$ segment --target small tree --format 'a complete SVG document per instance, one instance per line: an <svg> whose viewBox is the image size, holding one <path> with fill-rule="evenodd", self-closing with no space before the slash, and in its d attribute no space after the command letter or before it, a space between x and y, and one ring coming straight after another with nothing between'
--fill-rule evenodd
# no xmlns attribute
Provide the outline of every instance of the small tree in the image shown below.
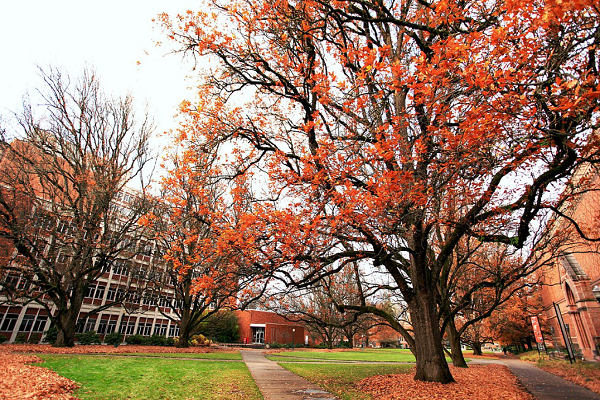
<svg viewBox="0 0 600 400"><path fill-rule="evenodd" d="M36 302L46 309L58 333L54 346L74 346L75 329L83 300L91 283L126 250L132 250L131 246L143 232L137 220L147 212L142 190L126 204L116 198L135 178L139 178L143 189L142 171L149 160L148 140L152 131L152 125L145 114L139 121L136 117L131 96L116 100L108 99L102 92L97 78L93 72L87 70L76 83L56 69L41 73L47 88L41 92L44 112L42 116L36 115L36 108L26 103L19 120L22 131L20 135L4 138L0 176L0 237L11 244L13 258L1 268L6 276L0 289L14 301Z"/></svg>

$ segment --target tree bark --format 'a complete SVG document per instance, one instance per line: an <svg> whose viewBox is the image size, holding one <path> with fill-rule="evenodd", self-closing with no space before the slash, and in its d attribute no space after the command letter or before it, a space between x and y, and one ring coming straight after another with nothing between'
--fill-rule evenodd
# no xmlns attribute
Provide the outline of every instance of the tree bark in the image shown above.
<svg viewBox="0 0 600 400"><path fill-rule="evenodd" d="M435 285L423 285L420 290L416 293L409 303L412 324L414 333L415 343L414 353L416 358L416 373L414 379L428 382L449 383L454 381L445 358L436 306L435 291Z"/></svg>
<svg viewBox="0 0 600 400"><path fill-rule="evenodd" d="M176 346L178 348L189 348L189 343L191 328L191 318L190 311L187 307L183 307L181 311L180 329L180 333L179 340Z"/></svg>
<svg viewBox="0 0 600 400"><path fill-rule="evenodd" d="M58 313L57 318L59 322L57 325L58 332L56 341L51 345L54 347L74 347L76 335L75 333L78 315L79 315L79 307L73 307L63 310L59 310Z"/></svg>
<svg viewBox="0 0 600 400"><path fill-rule="evenodd" d="M471 343L473 350L473 355L477 355L481 356L482 354L482 344L480 343Z"/></svg>
<svg viewBox="0 0 600 400"><path fill-rule="evenodd" d="M462 368L466 368L468 367L461 348L460 337L457 331L456 326L454 322L454 317L447 325L446 330L450 344L451 350L450 356L452 360L453 366Z"/></svg>

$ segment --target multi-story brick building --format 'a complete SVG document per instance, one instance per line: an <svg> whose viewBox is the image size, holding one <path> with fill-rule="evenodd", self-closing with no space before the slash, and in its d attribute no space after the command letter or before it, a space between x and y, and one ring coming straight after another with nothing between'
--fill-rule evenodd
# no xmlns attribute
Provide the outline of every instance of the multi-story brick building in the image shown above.
<svg viewBox="0 0 600 400"><path fill-rule="evenodd" d="M600 242L582 239L568 219L575 221L581 230L589 239L600 238L600 175L595 167L588 166L579 171L572 180L573 185L579 188L582 193L566 203L562 210L566 218L558 218L551 222L549 230L556 236L560 235L561 245L558 257L541 270L543 306L551 333L551 340L556 347L564 348L565 344L555 309L558 308L566 326L566 333L576 350L587 360L600 359Z"/></svg>

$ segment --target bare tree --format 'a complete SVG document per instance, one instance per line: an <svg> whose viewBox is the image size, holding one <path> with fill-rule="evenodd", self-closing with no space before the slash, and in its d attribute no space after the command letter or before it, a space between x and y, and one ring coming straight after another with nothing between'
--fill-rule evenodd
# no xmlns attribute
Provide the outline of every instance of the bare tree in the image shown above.
<svg viewBox="0 0 600 400"><path fill-rule="evenodd" d="M18 119L22 132L10 138L5 137L0 176L0 237L12 245L14 258L2 266L8 276L17 277L22 284L17 288L6 278L1 288L7 295L25 302L36 302L46 309L51 320L59 332L55 346L74 346L77 321L88 287L123 254L138 251L135 247L144 231L137 219L146 213L143 173L151 158L147 142L154 128L146 113L139 120L135 115L132 96L115 99L108 98L101 90L98 79L93 71L86 70L78 80L72 80L56 68L40 71L46 87L40 93L43 100L43 114L36 115L36 109L27 101ZM140 188L123 199L124 189L139 177Z"/></svg>

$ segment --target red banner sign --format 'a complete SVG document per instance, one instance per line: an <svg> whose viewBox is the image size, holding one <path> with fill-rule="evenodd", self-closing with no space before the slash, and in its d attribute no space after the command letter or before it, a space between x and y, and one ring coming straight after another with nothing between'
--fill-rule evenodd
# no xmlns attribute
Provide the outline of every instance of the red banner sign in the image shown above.
<svg viewBox="0 0 600 400"><path fill-rule="evenodd" d="M544 342L541 330L537 316L532 316L531 318L531 322L533 327L534 335L537 343L539 344L543 344Z"/></svg>

